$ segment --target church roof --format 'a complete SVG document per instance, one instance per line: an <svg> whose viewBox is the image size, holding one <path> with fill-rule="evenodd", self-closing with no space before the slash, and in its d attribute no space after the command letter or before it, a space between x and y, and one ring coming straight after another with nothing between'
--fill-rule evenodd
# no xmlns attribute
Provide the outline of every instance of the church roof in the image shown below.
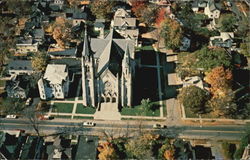
<svg viewBox="0 0 250 160"><path fill-rule="evenodd" d="M134 52L134 41L132 40L127 40L125 39L114 30L111 30L109 34L103 39L92 38L90 42L90 45L91 49L94 53L94 57L99 59L99 62L97 70L98 74L101 74L108 67L115 76L119 68L119 66L117 65L121 64L126 48L127 45L131 54L132 53Z"/></svg>

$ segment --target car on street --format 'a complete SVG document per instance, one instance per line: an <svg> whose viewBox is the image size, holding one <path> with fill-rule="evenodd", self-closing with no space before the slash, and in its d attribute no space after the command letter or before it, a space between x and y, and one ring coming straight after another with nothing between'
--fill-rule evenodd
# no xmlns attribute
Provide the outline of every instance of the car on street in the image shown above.
<svg viewBox="0 0 250 160"><path fill-rule="evenodd" d="M16 119L18 117L15 115L7 115L6 118L11 119Z"/></svg>
<svg viewBox="0 0 250 160"><path fill-rule="evenodd" d="M83 122L83 126L85 126L94 127L96 124L97 123L91 122Z"/></svg>
<svg viewBox="0 0 250 160"><path fill-rule="evenodd" d="M155 129L160 129L167 128L167 126L166 125L158 124L154 124L153 127Z"/></svg>

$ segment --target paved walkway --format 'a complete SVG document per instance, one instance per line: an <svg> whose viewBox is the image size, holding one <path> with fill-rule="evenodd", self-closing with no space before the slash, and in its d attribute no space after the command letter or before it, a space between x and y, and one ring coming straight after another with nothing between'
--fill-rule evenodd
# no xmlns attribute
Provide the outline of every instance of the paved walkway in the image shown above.
<svg viewBox="0 0 250 160"><path fill-rule="evenodd" d="M118 110L117 104L115 103L101 103L100 110L99 112L98 109L94 115L94 119L110 120L121 120L121 115L119 111Z"/></svg>
<svg viewBox="0 0 250 160"><path fill-rule="evenodd" d="M80 78L80 83L78 85L77 90L77 94L76 92L77 97L75 99L72 113L71 119L73 119L76 113L77 106L77 102L79 98L79 95L82 82Z"/></svg>

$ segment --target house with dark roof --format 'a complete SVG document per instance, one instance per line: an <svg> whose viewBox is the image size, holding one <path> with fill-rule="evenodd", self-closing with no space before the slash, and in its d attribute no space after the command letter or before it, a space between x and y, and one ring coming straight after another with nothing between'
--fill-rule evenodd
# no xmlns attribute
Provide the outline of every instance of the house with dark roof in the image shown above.
<svg viewBox="0 0 250 160"><path fill-rule="evenodd" d="M25 77L27 77L27 75L16 75L12 77L12 79L6 82L6 88L5 86L7 93L8 97L15 98L19 98L26 99L28 96L30 88L29 80Z"/></svg>
<svg viewBox="0 0 250 160"><path fill-rule="evenodd" d="M26 136L20 136L16 137L15 135L7 134L9 133L0 132L0 158L3 159L18 159L22 149L22 146L26 139Z"/></svg>
<svg viewBox="0 0 250 160"><path fill-rule="evenodd" d="M204 10L207 5L207 0L197 0L193 1L191 5L193 12L198 12L202 10L204 11Z"/></svg>
<svg viewBox="0 0 250 160"><path fill-rule="evenodd" d="M86 136L80 135L78 138L78 142L76 148L76 155L75 153L74 158L75 160L84 159L94 160L97 159L97 151L98 141L98 137L96 136Z"/></svg>
<svg viewBox="0 0 250 160"><path fill-rule="evenodd" d="M34 73L34 71L32 67L32 64L30 60L13 60L8 64L8 68L9 74L13 76L14 75L26 74L30 75L30 74Z"/></svg>
<svg viewBox="0 0 250 160"><path fill-rule="evenodd" d="M60 136L57 136L52 143L48 143L46 146L46 150L47 158L50 159L72 159L72 146L70 144L70 140L68 139L66 139Z"/></svg>
<svg viewBox="0 0 250 160"><path fill-rule="evenodd" d="M19 158L20 160L35 159L41 159L41 158L43 154L43 143L44 141L42 137L32 136L28 136L27 139L22 148L22 151Z"/></svg>
<svg viewBox="0 0 250 160"><path fill-rule="evenodd" d="M57 45L51 44L49 48L47 54L48 52L48 54L52 59L57 58L76 58L77 52L77 48L64 48L66 49L58 47Z"/></svg>

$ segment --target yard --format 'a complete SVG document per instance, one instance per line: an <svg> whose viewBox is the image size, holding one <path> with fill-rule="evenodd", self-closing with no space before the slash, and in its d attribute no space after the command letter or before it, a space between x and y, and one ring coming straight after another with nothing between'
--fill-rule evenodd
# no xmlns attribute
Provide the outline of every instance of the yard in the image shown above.
<svg viewBox="0 0 250 160"><path fill-rule="evenodd" d="M160 116L160 108L158 104L157 103L153 103L158 107L155 107L155 110L149 110L143 109L145 108L141 105L136 106L132 107L123 107L121 113L121 115L137 116Z"/></svg>
<svg viewBox="0 0 250 160"><path fill-rule="evenodd" d="M199 118L199 115L192 112L189 108L185 107L184 106L186 118ZM213 113L214 112L209 112L211 113L201 114L201 118L218 118L220 117L216 117Z"/></svg>
<svg viewBox="0 0 250 160"><path fill-rule="evenodd" d="M77 106L76 113L85 114L94 114L96 110L95 108L91 107L86 107L81 104L77 104Z"/></svg>
<svg viewBox="0 0 250 160"><path fill-rule="evenodd" d="M63 113L72 113L73 107L73 102L72 104L70 103L54 103L53 107L52 112Z"/></svg>

